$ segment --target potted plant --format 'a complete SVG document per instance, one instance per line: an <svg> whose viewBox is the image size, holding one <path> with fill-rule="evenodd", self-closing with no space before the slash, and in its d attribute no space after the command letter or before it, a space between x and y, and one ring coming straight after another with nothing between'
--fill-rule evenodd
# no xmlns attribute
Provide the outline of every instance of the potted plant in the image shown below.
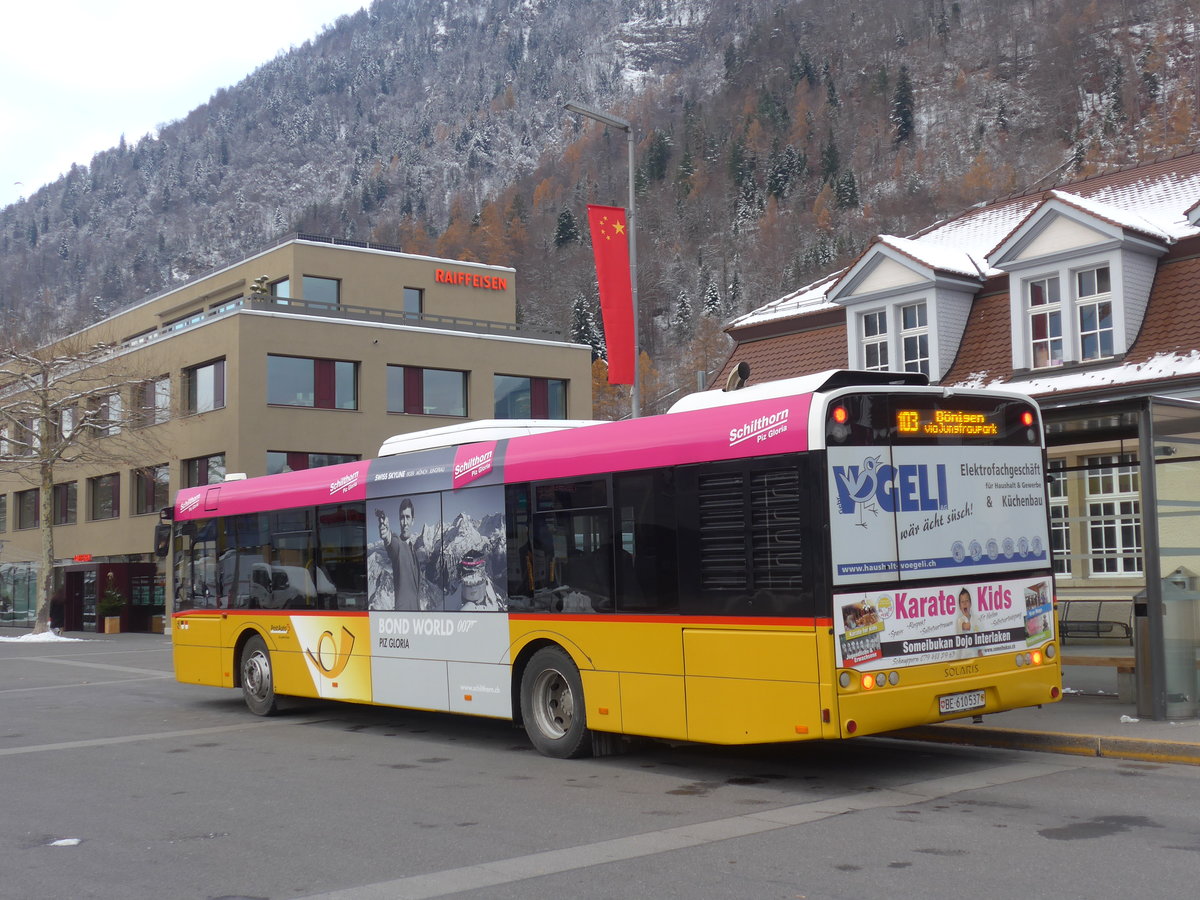
<svg viewBox="0 0 1200 900"><path fill-rule="evenodd" d="M126 604L126 599L116 587L113 573L109 572L105 590L97 603L97 615L104 623L104 633L109 634L120 633L121 613Z"/></svg>

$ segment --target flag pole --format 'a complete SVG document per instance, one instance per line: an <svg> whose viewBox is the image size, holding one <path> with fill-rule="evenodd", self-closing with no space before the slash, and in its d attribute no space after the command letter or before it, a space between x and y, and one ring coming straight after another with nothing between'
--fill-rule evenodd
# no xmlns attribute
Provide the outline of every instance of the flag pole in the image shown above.
<svg viewBox="0 0 1200 900"><path fill-rule="evenodd" d="M628 206L627 221L629 237L629 252L633 322L633 346L634 368L631 395L631 418L640 417L640 346L638 334L638 292L636 238L635 189L635 153L634 130L629 121L575 102L567 102L564 109L625 132L627 137L628 157Z"/></svg>

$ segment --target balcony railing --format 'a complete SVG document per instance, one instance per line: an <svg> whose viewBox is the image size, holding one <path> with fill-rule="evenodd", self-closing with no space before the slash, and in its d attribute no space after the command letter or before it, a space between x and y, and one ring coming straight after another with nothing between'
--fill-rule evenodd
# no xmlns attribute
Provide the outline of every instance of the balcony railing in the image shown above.
<svg viewBox="0 0 1200 900"><path fill-rule="evenodd" d="M377 308L358 305L312 301L263 295L250 295L232 299L218 306L154 330L137 335L119 344L116 350L129 350L148 345L242 310L283 313L288 315L307 316L391 325L404 325L484 335L505 335L547 340L563 340L561 335L530 330L513 323Z"/></svg>

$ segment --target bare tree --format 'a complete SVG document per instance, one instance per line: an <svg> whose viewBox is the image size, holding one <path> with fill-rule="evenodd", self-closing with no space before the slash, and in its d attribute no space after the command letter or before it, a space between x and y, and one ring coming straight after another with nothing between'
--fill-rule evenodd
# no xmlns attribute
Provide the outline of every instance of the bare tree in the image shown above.
<svg viewBox="0 0 1200 900"><path fill-rule="evenodd" d="M151 429L136 427L156 423L165 412L154 378L134 371L131 355L108 343L88 343L78 336L34 349L14 342L0 346L0 472L14 474L38 489L38 523L41 545L34 633L46 632L50 626L50 605L54 587L54 537L53 496L56 470L61 466L93 462L118 463L142 459L155 441Z"/></svg>

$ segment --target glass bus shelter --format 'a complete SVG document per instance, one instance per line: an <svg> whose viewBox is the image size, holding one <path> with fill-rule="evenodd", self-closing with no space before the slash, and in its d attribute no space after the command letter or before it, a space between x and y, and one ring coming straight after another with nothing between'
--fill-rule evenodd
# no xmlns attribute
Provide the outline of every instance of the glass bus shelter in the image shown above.
<svg viewBox="0 0 1200 900"><path fill-rule="evenodd" d="M1138 715L1159 720L1200 716L1200 681L1197 676L1197 657L1200 650L1200 401L1171 397L1149 396L1073 405L1049 397L1042 400L1050 459L1051 528L1060 598L1085 597L1099 609L1109 601L1128 600L1132 605L1132 641L1136 660L1135 689ZM1097 636L1112 633L1103 631L1103 613L1097 613Z"/></svg>

